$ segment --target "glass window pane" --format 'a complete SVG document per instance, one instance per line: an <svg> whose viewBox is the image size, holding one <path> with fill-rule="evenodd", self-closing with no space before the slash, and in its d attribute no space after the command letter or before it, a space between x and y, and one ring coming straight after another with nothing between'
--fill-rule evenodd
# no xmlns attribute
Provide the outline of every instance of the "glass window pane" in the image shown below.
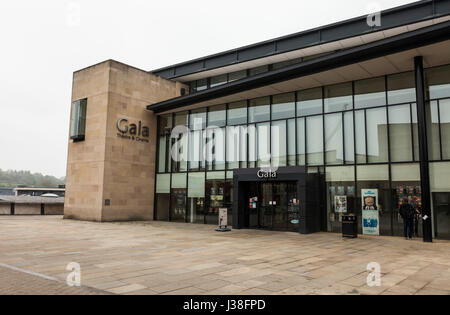
<svg viewBox="0 0 450 315"><path fill-rule="evenodd" d="M440 125L441 129L442 147L442 151L443 159L450 159L450 99L446 99L444 100L440 100L439 103Z"/></svg>
<svg viewBox="0 0 450 315"><path fill-rule="evenodd" d="M240 71L234 72L229 74L229 82L231 82L243 79L247 77L247 71L245 70Z"/></svg>
<svg viewBox="0 0 450 315"><path fill-rule="evenodd" d="M349 110L353 108L352 101L352 83L344 83L340 84L329 86L324 87L324 91L325 95L324 96L325 112L333 112L340 111Z"/></svg>
<svg viewBox="0 0 450 315"><path fill-rule="evenodd" d="M205 175L204 171L199 173L189 173L188 180L189 189L188 190L188 197L204 197L205 193L205 185L204 187L205 181Z"/></svg>
<svg viewBox="0 0 450 315"><path fill-rule="evenodd" d="M420 161L419 150L418 124L417 111L417 107L416 103L412 103L414 104L411 104L412 116L413 133L414 145L414 160L416 161Z"/></svg>
<svg viewBox="0 0 450 315"><path fill-rule="evenodd" d="M225 169L225 128L208 128L207 131L207 138L208 136L206 148L208 165L208 170L221 170Z"/></svg>
<svg viewBox="0 0 450 315"><path fill-rule="evenodd" d="M353 163L355 162L354 153L354 137L353 116L353 112L345 112L344 115L344 140L345 162L348 163Z"/></svg>
<svg viewBox="0 0 450 315"><path fill-rule="evenodd" d="M86 118L87 110L87 99L82 99L76 101L72 103L72 109L70 129L70 138L76 141L81 141L85 139Z"/></svg>
<svg viewBox="0 0 450 315"><path fill-rule="evenodd" d="M250 69L249 71L249 75L252 76L254 76L259 74L264 73L269 71L269 67L268 65L264 65L262 66Z"/></svg>
<svg viewBox="0 0 450 315"><path fill-rule="evenodd" d="M172 184L171 188L186 188L186 174L172 174Z"/></svg>
<svg viewBox="0 0 450 315"><path fill-rule="evenodd" d="M301 63L302 62L302 58L298 58L294 59L286 61L275 63L272 66L272 70L276 70L284 68L292 65Z"/></svg>
<svg viewBox="0 0 450 315"><path fill-rule="evenodd" d="M195 81L193 81L189 83L190 91L190 93L195 93L197 91L197 87L196 86L197 82Z"/></svg>
<svg viewBox="0 0 450 315"><path fill-rule="evenodd" d="M356 149L356 153L357 163L366 163L366 144L365 121L365 113L364 109L359 111L355 111L355 133Z"/></svg>
<svg viewBox="0 0 450 315"><path fill-rule="evenodd" d="M268 123L257 124L257 137L258 157L257 155L258 161L258 167L264 166L267 167L271 166L270 165L270 124Z"/></svg>
<svg viewBox="0 0 450 315"><path fill-rule="evenodd" d="M190 129L193 130L197 130L204 129L206 126L206 109L198 109L196 110L192 110L190 116Z"/></svg>
<svg viewBox="0 0 450 315"><path fill-rule="evenodd" d="M188 112L180 112L175 114L174 124L173 127L180 126L187 126L188 124Z"/></svg>
<svg viewBox="0 0 450 315"><path fill-rule="evenodd" d="M311 117L307 117L306 124L306 141L307 161L308 165L323 165L323 120L322 116L313 116Z"/></svg>
<svg viewBox="0 0 450 315"><path fill-rule="evenodd" d="M387 125L386 108L384 107L382 108L369 109L366 111L367 131L367 151L368 159L369 163L388 162L388 150L387 129Z"/></svg>
<svg viewBox="0 0 450 315"><path fill-rule="evenodd" d="M305 118L298 118L297 121L297 156L299 165L303 166L306 162L306 151L305 144L306 146L305 137Z"/></svg>
<svg viewBox="0 0 450 315"><path fill-rule="evenodd" d="M197 86L196 90L199 91L206 90L207 88L207 79L199 79L201 80L197 80Z"/></svg>
<svg viewBox="0 0 450 315"><path fill-rule="evenodd" d="M406 162L412 160L412 144L410 106L408 103L407 105L393 106L389 108L389 131L390 135L391 155L391 161L396 162Z"/></svg>
<svg viewBox="0 0 450 315"><path fill-rule="evenodd" d="M380 77L378 78L374 78L363 80L355 81L355 108L360 108L373 107L377 106L386 105L386 98L385 77Z"/></svg>
<svg viewBox="0 0 450 315"><path fill-rule="evenodd" d="M200 130L194 130L190 132L189 145L189 169L192 170L198 170L202 167L201 166L200 162L203 161L204 142L203 137L203 132Z"/></svg>
<svg viewBox="0 0 450 315"><path fill-rule="evenodd" d="M346 214L355 213L355 201L355 170L353 166L347 166L331 167L327 166L325 171L326 173L326 183L327 187L326 191L327 197L327 231L336 233L342 231L342 216Z"/></svg>
<svg viewBox="0 0 450 315"><path fill-rule="evenodd" d="M226 142L227 148L226 152L227 156L227 165L228 169L234 169L239 168L239 164L241 153L240 151L241 147L240 143L241 137L241 131L245 131L243 126L229 126L226 128L227 136Z"/></svg>
<svg viewBox="0 0 450 315"><path fill-rule="evenodd" d="M286 140L287 142L286 120L278 121L272 123L271 136L271 148L272 162L272 166L276 167L281 166L286 166L287 164L286 153L287 155Z"/></svg>
<svg viewBox="0 0 450 315"><path fill-rule="evenodd" d="M427 116L426 114L427 122L427 126L428 148L429 160L441 160L440 145L439 124L439 120L438 105L437 101L433 101L426 104Z"/></svg>
<svg viewBox="0 0 450 315"><path fill-rule="evenodd" d="M170 174L159 174L157 175L156 186L156 193L159 194L170 193Z"/></svg>
<svg viewBox="0 0 450 315"><path fill-rule="evenodd" d="M357 206L356 211L357 218L362 218L362 208L363 203L369 205L374 204L378 211L379 227L380 235L391 235L392 197L392 192L389 186L389 165L367 165L365 166L357 166L357 186L356 193L357 197L356 202ZM372 191L377 193L377 198L366 198L366 200L362 200L362 190L369 189ZM361 224L358 224L359 233L362 233L362 229ZM364 220L360 219L359 223Z"/></svg>
<svg viewBox="0 0 450 315"><path fill-rule="evenodd" d="M166 171L167 155L167 141L168 137L164 136L160 136L159 139L158 158L158 172L162 173Z"/></svg>
<svg viewBox="0 0 450 315"><path fill-rule="evenodd" d="M287 134L288 140L288 165L291 166L295 166L296 164L296 124L295 119L290 119L287 121L288 125L288 136Z"/></svg>
<svg viewBox="0 0 450 315"><path fill-rule="evenodd" d="M259 98L250 100L249 111L249 121L250 123L257 122L266 121L270 120L270 97L261 97L263 98Z"/></svg>
<svg viewBox="0 0 450 315"><path fill-rule="evenodd" d="M253 123L253 125L249 125L247 129L248 137L248 166L249 168L256 167L256 164L255 164L257 156L256 135L256 127Z"/></svg>
<svg viewBox="0 0 450 315"><path fill-rule="evenodd" d="M390 75L388 77L388 104L394 104L411 102L415 102L416 95L415 94L415 81L413 72L408 72L404 73Z"/></svg>
<svg viewBox="0 0 450 315"><path fill-rule="evenodd" d="M344 157L343 156L343 139L342 116L341 112L336 114L325 115L325 140L326 162L328 164L343 164Z"/></svg>
<svg viewBox="0 0 450 315"><path fill-rule="evenodd" d="M276 120L281 119L290 118L295 116L295 94L293 93L284 93L286 94L281 94L273 96L272 113L272 120Z"/></svg>
<svg viewBox="0 0 450 315"><path fill-rule="evenodd" d="M297 116L304 116L318 114L322 113L323 107L322 92L322 88L320 87L297 92Z"/></svg>
<svg viewBox="0 0 450 315"><path fill-rule="evenodd" d="M211 77L210 87L212 88L217 86L222 85L227 83L227 74L222 74L222 75Z"/></svg>
<svg viewBox="0 0 450 315"><path fill-rule="evenodd" d="M450 97L450 65L449 65L439 67L427 69L425 71L425 83L427 90L427 99L433 99Z"/></svg>
<svg viewBox="0 0 450 315"><path fill-rule="evenodd" d="M208 126L210 126L221 127L226 125L226 106L225 104L223 105L219 105L209 108L208 117Z"/></svg>
<svg viewBox="0 0 450 315"><path fill-rule="evenodd" d="M247 102L245 101L241 101L232 103L229 104L228 113L228 125L233 125L246 124L247 122Z"/></svg>

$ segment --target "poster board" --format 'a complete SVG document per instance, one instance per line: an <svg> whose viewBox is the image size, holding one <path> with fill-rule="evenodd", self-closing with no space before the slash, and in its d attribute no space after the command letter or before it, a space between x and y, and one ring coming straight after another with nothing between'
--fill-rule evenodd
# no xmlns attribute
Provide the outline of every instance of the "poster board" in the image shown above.
<svg viewBox="0 0 450 315"><path fill-rule="evenodd" d="M347 196L335 196L335 212L338 213L347 213Z"/></svg>
<svg viewBox="0 0 450 315"><path fill-rule="evenodd" d="M363 235L379 235L379 211L378 213L379 206L378 189L362 189L361 193L362 199L361 197L362 203L362 219Z"/></svg>
<svg viewBox="0 0 450 315"><path fill-rule="evenodd" d="M227 226L228 224L227 220L228 218L228 214L227 216L228 209L226 208L220 208L219 211L219 226L222 227Z"/></svg>

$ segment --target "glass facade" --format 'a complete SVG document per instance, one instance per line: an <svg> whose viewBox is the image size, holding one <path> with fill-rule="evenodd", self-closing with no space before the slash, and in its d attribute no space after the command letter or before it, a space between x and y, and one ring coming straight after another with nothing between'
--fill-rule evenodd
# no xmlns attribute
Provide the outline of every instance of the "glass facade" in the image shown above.
<svg viewBox="0 0 450 315"><path fill-rule="evenodd" d="M414 72L407 72L391 75L321 87L219 105L187 112L159 116L159 140L156 213L156 219L200 223L217 224L218 209L226 206L231 214L232 200L232 178L234 169L270 166L304 166L313 171L323 173L326 183L326 230L332 232L340 232L343 213L356 213L360 218L366 190L376 191L381 235L402 235L403 224L398 212L399 201L407 198L418 210L421 205L417 111L415 89ZM450 228L449 214L450 187L448 183L450 155L450 66L425 69L427 99L427 120L433 203L433 218L437 237L448 237ZM171 135L172 128L180 126L191 126L187 137L180 134ZM169 155L173 151L179 155L190 156L189 167L187 162L173 160ZM421 234L421 226L415 233Z"/></svg>

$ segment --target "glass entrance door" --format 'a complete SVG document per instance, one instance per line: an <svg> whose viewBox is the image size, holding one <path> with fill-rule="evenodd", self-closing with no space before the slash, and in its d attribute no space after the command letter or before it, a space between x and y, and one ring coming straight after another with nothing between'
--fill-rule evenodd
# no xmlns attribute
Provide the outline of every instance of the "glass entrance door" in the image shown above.
<svg viewBox="0 0 450 315"><path fill-rule="evenodd" d="M273 188L272 183L263 183L260 185L261 189L260 191L261 195L261 200L259 210L259 228L268 229L272 229L273 203L272 201L273 197Z"/></svg>
<svg viewBox="0 0 450 315"><path fill-rule="evenodd" d="M289 230L298 231L298 217L299 203L297 199L297 186L295 182L267 182L263 183L256 183L249 187L249 194L248 228L284 230Z"/></svg>

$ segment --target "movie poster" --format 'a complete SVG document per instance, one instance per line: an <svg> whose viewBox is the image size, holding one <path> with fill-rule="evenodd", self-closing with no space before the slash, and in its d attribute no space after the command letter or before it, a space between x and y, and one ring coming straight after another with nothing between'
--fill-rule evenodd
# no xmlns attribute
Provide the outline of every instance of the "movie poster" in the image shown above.
<svg viewBox="0 0 450 315"><path fill-rule="evenodd" d="M335 196L335 212L338 213L347 213L347 196Z"/></svg>
<svg viewBox="0 0 450 315"><path fill-rule="evenodd" d="M379 206L378 201L378 189L362 189L361 193L362 199L362 219L363 235L379 235L379 214L378 210Z"/></svg>

